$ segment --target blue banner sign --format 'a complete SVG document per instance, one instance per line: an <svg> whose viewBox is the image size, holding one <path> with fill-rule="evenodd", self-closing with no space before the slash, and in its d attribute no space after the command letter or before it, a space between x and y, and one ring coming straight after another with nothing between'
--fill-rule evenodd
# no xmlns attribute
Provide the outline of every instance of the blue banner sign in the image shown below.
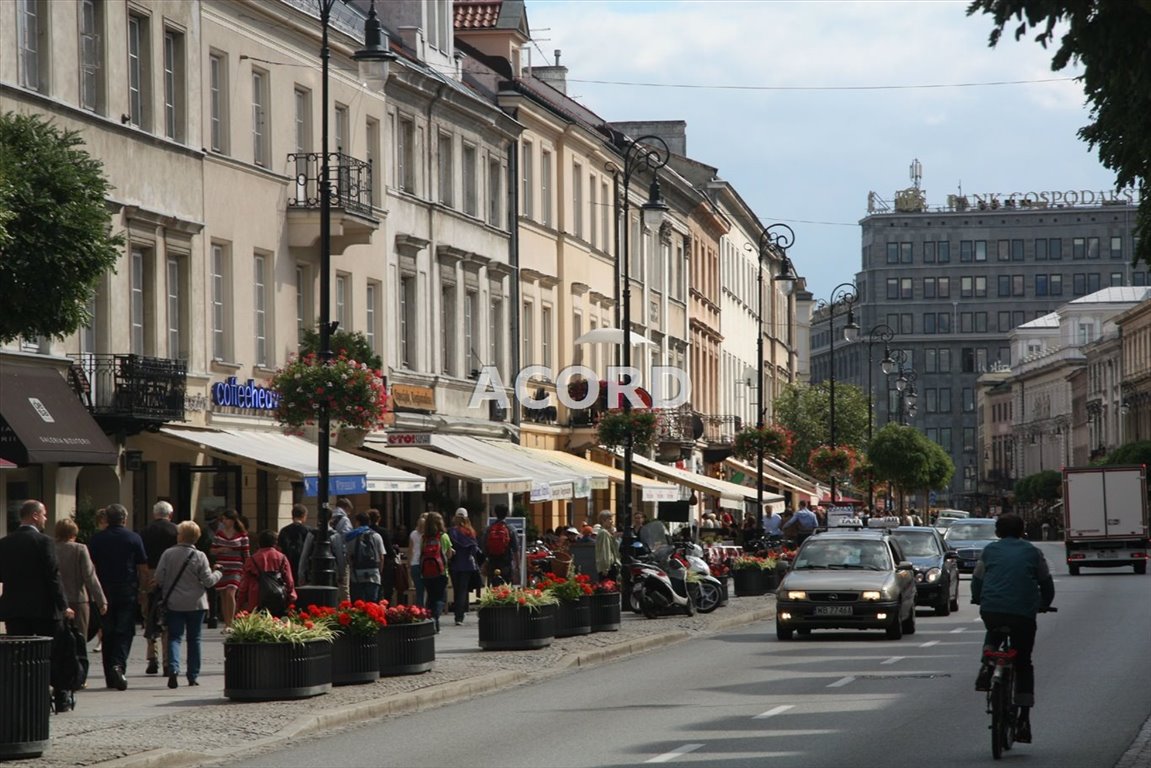
<svg viewBox="0 0 1151 768"><path fill-rule="evenodd" d="M336 495L355 495L368 493L367 475L342 475L329 477L329 493ZM304 483L305 497L315 497L318 493L318 476L304 476Z"/></svg>
<svg viewBox="0 0 1151 768"><path fill-rule="evenodd" d="M213 403L219 406L259 410L274 410L278 407L279 395L275 390L256 385L253 379L248 379L246 383L238 383L236 377L232 376L223 382L219 382L211 386L211 398Z"/></svg>

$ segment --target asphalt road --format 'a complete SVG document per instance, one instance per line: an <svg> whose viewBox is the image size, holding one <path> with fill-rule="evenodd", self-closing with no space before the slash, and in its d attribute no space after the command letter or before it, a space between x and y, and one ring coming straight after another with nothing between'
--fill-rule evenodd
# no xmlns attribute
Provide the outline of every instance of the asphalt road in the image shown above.
<svg viewBox="0 0 1151 768"><path fill-rule="evenodd" d="M903 765L964 768L992 762L983 695L972 690L983 633L964 580L960 611L942 619L920 611L917 634L892 642L879 633L821 632L790 642L777 642L771 622L760 624L431 711L387 719L327 736L313 736L257 757L229 763L230 768L265 766L527 768L562 766L629 766L648 762L728 767L773 765L788 768L876 768ZM1151 577L1099 570L1072 579L1061 564L1061 544L1042 544L1055 573L1059 613L1040 616L1037 646L1037 706L1033 714L1034 744L1016 745L1002 764L1048 768L1113 768L1151 712Z"/></svg>

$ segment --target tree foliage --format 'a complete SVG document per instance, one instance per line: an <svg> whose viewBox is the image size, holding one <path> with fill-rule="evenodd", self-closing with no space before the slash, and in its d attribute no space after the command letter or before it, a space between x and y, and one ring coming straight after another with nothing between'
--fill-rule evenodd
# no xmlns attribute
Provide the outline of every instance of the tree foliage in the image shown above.
<svg viewBox="0 0 1151 768"><path fill-rule="evenodd" d="M110 215L104 199L110 187L104 176L102 164L82 149L83 142L76 131L62 130L38 116L9 113L0 116L0 293L5 305L0 317L0 342L8 342L22 336L64 338L90 321L87 306L102 275L115 266L124 241L110 232Z"/></svg>
<svg viewBox="0 0 1151 768"><path fill-rule="evenodd" d="M330 335L329 343L334 357L344 356L351 360L367 364L372 369L378 371L382 368L382 361L380 356L372 352L370 344L363 333L339 329L334 333ZM319 355L320 340L318 330L314 328L305 328L302 334L300 344L300 356L304 357L310 354Z"/></svg>
<svg viewBox="0 0 1151 768"><path fill-rule="evenodd" d="M868 456L877 480L884 480L902 493L943 488L949 484L954 472L954 465L949 455L936 443L928 439L914 428L890 422L873 438Z"/></svg>
<svg viewBox="0 0 1151 768"><path fill-rule="evenodd" d="M790 431L794 437L790 462L805 472L809 471L808 458L816 447L830 442L830 389L827 381L815 385L799 384L788 385L774 403L774 411L777 423ZM860 388L837 381L835 390L836 420L836 443L861 450L865 439L869 414L867 397Z"/></svg>
<svg viewBox="0 0 1151 768"><path fill-rule="evenodd" d="M1151 465L1151 441L1140 441L1123 445L1110 453L1097 464L1108 466L1131 465Z"/></svg>
<svg viewBox="0 0 1151 768"><path fill-rule="evenodd" d="M1052 71L1060 71L1070 63L1082 63L1084 92L1091 106L1093 122L1079 130L1079 135L1098 151L1101 162L1115 173L1118 188L1139 185L1144 190L1137 215L1136 234L1138 241L1137 259L1151 264L1151 44L1151 0L974 0L967 9L968 16L981 12L992 16L995 25L990 35L990 47L996 46L1008 24L1015 24L1014 37L1018 41L1032 29L1038 30L1034 39L1045 48L1055 41L1056 26L1063 30L1052 58Z"/></svg>
<svg viewBox="0 0 1151 768"><path fill-rule="evenodd" d="M1062 474L1056 470L1046 470L1020 479L1015 485L1015 500L1020 503L1031 503L1043 501L1052 502L1060 498L1062 494Z"/></svg>

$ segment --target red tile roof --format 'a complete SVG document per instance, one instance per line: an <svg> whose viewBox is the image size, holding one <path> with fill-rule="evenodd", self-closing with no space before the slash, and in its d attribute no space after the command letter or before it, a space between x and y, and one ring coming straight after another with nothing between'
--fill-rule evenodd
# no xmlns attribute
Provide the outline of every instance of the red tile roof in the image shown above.
<svg viewBox="0 0 1151 768"><path fill-rule="evenodd" d="M503 0L456 0L454 7L454 21L455 29L495 29L500 16Z"/></svg>

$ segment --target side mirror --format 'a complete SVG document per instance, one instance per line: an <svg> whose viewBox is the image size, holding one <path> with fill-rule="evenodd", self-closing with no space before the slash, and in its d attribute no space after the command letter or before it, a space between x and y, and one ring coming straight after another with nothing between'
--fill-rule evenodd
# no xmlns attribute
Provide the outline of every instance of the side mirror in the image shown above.
<svg viewBox="0 0 1151 768"><path fill-rule="evenodd" d="M912 563L908 561L900 561L897 566L897 571L905 571L910 572L914 570L914 567Z"/></svg>

